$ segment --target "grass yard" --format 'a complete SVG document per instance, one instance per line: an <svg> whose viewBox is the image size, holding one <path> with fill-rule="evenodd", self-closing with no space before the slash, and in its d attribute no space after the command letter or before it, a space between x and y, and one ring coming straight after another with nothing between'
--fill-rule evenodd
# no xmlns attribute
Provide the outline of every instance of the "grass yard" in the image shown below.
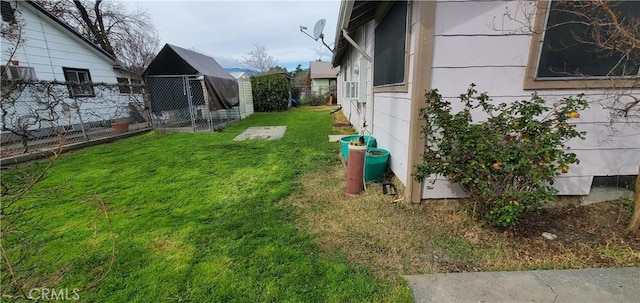
<svg viewBox="0 0 640 303"><path fill-rule="evenodd" d="M591 268L606 267L640 267L640 238L625 235L624 230L631 217L633 205L628 199L585 205L576 205L576 198L564 197L555 205L545 209L523 221L521 226L503 231L496 230L472 216L472 203L462 199L425 200L421 204L395 203L396 197L383 195L381 184L369 184L367 191L346 203L342 200L344 171L340 166L329 166L320 171L313 171L302 178L304 190L295 192L290 198L299 211L298 224L314 236L315 241L326 251L340 251L347 259L372 269L375 274L391 281L404 274L447 272L500 271ZM542 232L551 232L558 236L558 240L550 241L541 236Z"/></svg>
<svg viewBox="0 0 640 303"><path fill-rule="evenodd" d="M405 283L382 278L367 267L349 262L340 254L320 248L309 233L298 228L299 216L289 195L305 195L299 178L303 175L339 165L336 144L327 142L327 134L332 133L329 109L310 109L306 108L271 114L255 114L245 121L217 133L160 134L156 132L63 155L23 202L33 208L25 215L41 223L27 229L27 233L6 238L2 243L12 255L16 255L15 238L33 236L35 240L46 241L38 255L26 261L22 266L39 265L19 274L31 277L25 287L81 288L100 278L108 271L111 258L111 235L115 236L115 261L106 278L94 288L79 294L83 302L314 302L410 302L411 294ZM286 137L277 141L231 141L249 126L265 126L287 125ZM112 234L100 209L100 201L104 201L112 226ZM3 173L3 178L14 178L21 169ZM3 266L3 285L7 281Z"/></svg>

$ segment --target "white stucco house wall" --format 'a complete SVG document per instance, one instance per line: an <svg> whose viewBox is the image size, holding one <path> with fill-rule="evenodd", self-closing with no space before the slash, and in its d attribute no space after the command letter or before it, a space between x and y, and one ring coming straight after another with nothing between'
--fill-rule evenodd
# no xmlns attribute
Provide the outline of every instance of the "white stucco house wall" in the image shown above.
<svg viewBox="0 0 640 303"><path fill-rule="evenodd" d="M2 39L1 50L3 66L11 60L16 61L18 65L10 64L9 69L18 70L31 75L29 80L67 82L88 82L112 84L118 84L117 77L129 80L136 77L119 68L114 57L84 37L62 21L32 1L2 1L2 26L7 27L14 23L20 24L24 41L12 55L11 50L16 43ZM99 88L82 89L77 86L74 92L82 114L84 123L121 118L128 115L127 105L130 99L126 94L115 90L104 91ZM80 122L76 115L65 114L71 119L63 124L75 127ZM18 111L25 108L34 101L27 99L27 94L23 94L24 102L16 106ZM70 89L65 103L74 104ZM69 109L60 109L62 115Z"/></svg>
<svg viewBox="0 0 640 303"><path fill-rule="evenodd" d="M382 1L346 1L342 0L336 31L335 50L331 65L341 68L338 77L338 98L344 113L357 130L375 136L379 147L389 150L391 170L405 186L406 199L416 202L426 198L448 198L465 196L458 186L439 176L433 189L413 179L414 167L420 163L425 144L418 110L425 105L424 95L426 91L437 88L441 94L455 104L458 96L474 82L480 92L487 91L496 103L528 99L534 91L550 102L584 92L591 107L584 111L579 119L572 120L580 130L587 132L586 140L571 140L568 145L580 160L580 164L570 167L569 173L557 177L554 185L562 195L584 195L589 193L593 178L597 176L636 175L640 162L640 120L631 116L612 120L606 108L612 101L605 88L612 82L591 78L541 77L541 45L545 43L543 31L524 30L522 25L530 23L532 28L544 29L549 16L549 1ZM637 84L624 88L636 96L640 94ZM638 81L640 73L626 78Z"/></svg>

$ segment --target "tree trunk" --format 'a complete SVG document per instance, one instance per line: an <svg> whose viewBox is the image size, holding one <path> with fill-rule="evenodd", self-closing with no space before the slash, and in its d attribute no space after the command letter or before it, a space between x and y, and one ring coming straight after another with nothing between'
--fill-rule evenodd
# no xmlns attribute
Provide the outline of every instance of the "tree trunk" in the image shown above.
<svg viewBox="0 0 640 303"><path fill-rule="evenodd" d="M115 53L108 38L107 33L103 32L104 28L104 24L98 24L103 22L102 16L102 12L100 11L99 7L103 0L99 0L95 2L94 10L96 14L97 21L95 22L92 21L86 9L82 3L78 0L74 0L73 2L78 10L82 19L93 36L97 41L101 48L110 54L115 56Z"/></svg>
<svg viewBox="0 0 640 303"><path fill-rule="evenodd" d="M633 235L638 235L640 232L640 167L636 180L634 198L634 210L632 218L627 228L627 232Z"/></svg>

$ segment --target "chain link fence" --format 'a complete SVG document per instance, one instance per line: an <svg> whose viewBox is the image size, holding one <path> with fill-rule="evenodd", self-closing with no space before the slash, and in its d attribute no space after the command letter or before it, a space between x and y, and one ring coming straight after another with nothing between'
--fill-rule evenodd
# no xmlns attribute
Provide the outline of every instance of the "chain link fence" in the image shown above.
<svg viewBox="0 0 640 303"><path fill-rule="evenodd" d="M139 84L81 83L49 81L14 81L3 79L2 83L1 120L1 157L5 158L30 153L38 153L53 149L59 146L96 140L138 130L155 129L174 129L180 131L215 131L225 127L241 118L239 105L229 109L216 109L210 106L209 97L203 81L185 76L172 76L170 77L148 77L146 85Z"/></svg>
<svg viewBox="0 0 640 303"><path fill-rule="evenodd" d="M241 117L239 106L235 106L229 109L215 109L211 104L210 97L203 79L194 78L187 76L148 76L146 79L147 86L150 92L151 100L150 106L152 115L152 119L154 128L160 128L173 129L187 131L212 131L221 129L227 126L232 122L239 121Z"/></svg>
<svg viewBox="0 0 640 303"><path fill-rule="evenodd" d="M337 104L337 85L322 86L302 85L293 85L292 88L292 95L294 99L298 100L299 104L304 105L310 105L314 106L319 105L333 104Z"/></svg>
<svg viewBox="0 0 640 303"><path fill-rule="evenodd" d="M141 85L133 89L116 84L100 83L82 83L47 81L12 81L2 79L1 120L1 154L3 158L28 153L36 153L52 149L62 144L66 145L109 137L122 132L151 128L151 117L147 109L147 97Z"/></svg>

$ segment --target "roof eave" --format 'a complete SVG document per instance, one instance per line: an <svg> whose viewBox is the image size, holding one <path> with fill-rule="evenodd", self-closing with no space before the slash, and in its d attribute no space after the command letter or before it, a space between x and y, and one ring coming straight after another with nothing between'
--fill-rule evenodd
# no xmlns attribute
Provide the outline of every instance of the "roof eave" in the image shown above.
<svg viewBox="0 0 640 303"><path fill-rule="evenodd" d="M338 21L336 29L334 45L334 51L332 57L332 66L336 67L340 65L338 58L339 56L341 60L341 55L339 55L338 51L341 46L341 41L343 40L342 33L342 29L347 27L349 22L350 17L352 13L355 0L343 0L341 3L339 12Z"/></svg>
<svg viewBox="0 0 640 303"><path fill-rule="evenodd" d="M82 35L66 23L57 17L46 10L41 6L33 1L29 0L24 1L39 12L42 13L57 24L68 31L102 55L107 59L112 61L113 64L116 65L116 58L111 54L107 52L91 41Z"/></svg>
<svg viewBox="0 0 640 303"><path fill-rule="evenodd" d="M343 30L345 30L351 34L359 27L373 19L374 19L376 11L380 5L380 1L366 1L344 0L341 4L338 23L336 30L336 38L334 44L334 53L332 57L332 66L336 67L340 65L343 58L347 51L351 46L344 37Z"/></svg>

